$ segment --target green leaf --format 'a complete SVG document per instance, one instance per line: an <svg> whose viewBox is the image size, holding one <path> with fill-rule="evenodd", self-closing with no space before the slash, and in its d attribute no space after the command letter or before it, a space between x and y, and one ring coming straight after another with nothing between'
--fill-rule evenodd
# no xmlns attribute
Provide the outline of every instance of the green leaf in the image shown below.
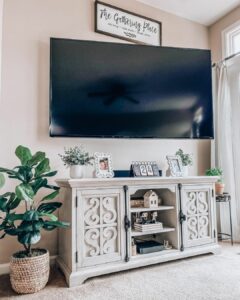
<svg viewBox="0 0 240 300"><path fill-rule="evenodd" d="M58 219L58 217L53 214L41 212L39 212L39 216L46 217L47 217L53 221L57 221Z"/></svg>
<svg viewBox="0 0 240 300"><path fill-rule="evenodd" d="M11 212L9 211L15 209L19 204L21 200L16 197L15 193L5 193L5 194L0 196L0 211L7 213Z"/></svg>
<svg viewBox="0 0 240 300"><path fill-rule="evenodd" d="M44 224L43 227L43 229L47 231L51 231L57 228L57 227L52 225Z"/></svg>
<svg viewBox="0 0 240 300"><path fill-rule="evenodd" d="M39 178L37 179L31 183L32 188L35 194L37 194L38 190L41 188L46 186L47 184L47 179L43 178Z"/></svg>
<svg viewBox="0 0 240 300"><path fill-rule="evenodd" d="M0 224L0 231L6 229L7 227L7 223L8 222L4 221Z"/></svg>
<svg viewBox="0 0 240 300"><path fill-rule="evenodd" d="M6 174L13 176L17 176L17 172L16 172L13 170L12 170L5 168L0 167L0 172L4 173L8 173Z"/></svg>
<svg viewBox="0 0 240 300"><path fill-rule="evenodd" d="M62 205L62 203L56 202L52 202L50 203L43 203L39 206L37 210L40 212L49 213L51 214L52 213L57 209L61 207Z"/></svg>
<svg viewBox="0 0 240 300"><path fill-rule="evenodd" d="M16 208L17 208L21 201L22 200L18 198L15 193L12 193L12 194L9 200L8 206L10 210L12 210Z"/></svg>
<svg viewBox="0 0 240 300"><path fill-rule="evenodd" d="M50 171L49 160L50 159L46 158L44 159L36 166L35 171L35 177L39 177L41 175L46 172L49 172Z"/></svg>
<svg viewBox="0 0 240 300"><path fill-rule="evenodd" d="M23 220L23 218L24 214L23 214L9 213L11 214L7 214L6 219L6 221L11 223L17 220Z"/></svg>
<svg viewBox="0 0 240 300"><path fill-rule="evenodd" d="M42 230L41 229L43 225L43 221L41 220L37 221L24 221L18 226L17 230L20 232L25 232L23 231L27 232L36 231Z"/></svg>
<svg viewBox="0 0 240 300"><path fill-rule="evenodd" d="M43 229L47 230L48 231L54 230L55 229L59 227L62 228L66 228L70 226L70 223L57 221L45 221L43 225Z"/></svg>
<svg viewBox="0 0 240 300"><path fill-rule="evenodd" d="M23 219L25 221L37 221L39 220L39 216L37 211L33 210L28 210L30 211L26 211L24 214Z"/></svg>
<svg viewBox="0 0 240 300"><path fill-rule="evenodd" d="M59 193L59 190L55 191L54 192L49 194L43 198L42 199L41 201L47 200L51 200L55 198Z"/></svg>
<svg viewBox="0 0 240 300"><path fill-rule="evenodd" d="M8 201L4 202L3 201L1 198L0 205L0 211L6 213L8 211L7 208L7 202Z"/></svg>
<svg viewBox="0 0 240 300"><path fill-rule="evenodd" d="M59 190L60 188L60 187L52 185L46 185L45 188L56 190Z"/></svg>
<svg viewBox="0 0 240 300"><path fill-rule="evenodd" d="M35 195L33 190L30 184L26 184L22 183L23 184L18 185L15 190L16 194L19 199L31 202L34 196Z"/></svg>
<svg viewBox="0 0 240 300"><path fill-rule="evenodd" d="M41 238L41 236L40 231L33 231L31 232L26 232L28 233L24 232L19 234L18 237L18 241L23 244L34 244L38 243Z"/></svg>
<svg viewBox="0 0 240 300"><path fill-rule="evenodd" d="M19 231L15 228L7 228L9 229L5 229L5 233L12 236L15 236L19 234Z"/></svg>
<svg viewBox="0 0 240 300"><path fill-rule="evenodd" d="M50 171L52 172L45 173L40 176L44 177L51 177L56 175L57 173L57 171Z"/></svg>
<svg viewBox="0 0 240 300"><path fill-rule="evenodd" d="M8 197L12 195L12 193L11 192L7 192L2 195L0 197Z"/></svg>
<svg viewBox="0 0 240 300"><path fill-rule="evenodd" d="M25 221L23 221L17 228L17 232L19 233L23 232L27 233L25 232L29 232L33 231L33 222Z"/></svg>
<svg viewBox="0 0 240 300"><path fill-rule="evenodd" d="M66 228L70 226L70 223L61 221L45 221L44 224L53 226L57 227Z"/></svg>
<svg viewBox="0 0 240 300"><path fill-rule="evenodd" d="M45 159L46 154L43 152L40 151L36 152L28 162L28 166L32 167L36 165L40 162Z"/></svg>
<svg viewBox="0 0 240 300"><path fill-rule="evenodd" d="M0 199L0 211L5 212L7 212L7 208L8 200L7 198L1 196Z"/></svg>
<svg viewBox="0 0 240 300"><path fill-rule="evenodd" d="M18 178L26 183L27 183L32 179L33 175L31 167L27 166L18 166L13 169L18 169L18 171L16 175Z"/></svg>
<svg viewBox="0 0 240 300"><path fill-rule="evenodd" d="M21 145L20 145L16 148L15 152L16 156L20 159L22 165L26 165L28 161L32 158L32 156L31 152L28 148Z"/></svg>
<svg viewBox="0 0 240 300"><path fill-rule="evenodd" d="M5 182L5 178L3 174L1 172L0 174L0 188L2 188L4 186Z"/></svg>
<svg viewBox="0 0 240 300"><path fill-rule="evenodd" d="M40 231L42 228L44 223L42 219L41 220L33 222L33 229L36 231Z"/></svg>
<svg viewBox="0 0 240 300"><path fill-rule="evenodd" d="M9 192L2 195L0 197L0 210L4 211L2 212L7 212L16 208L19 204L21 200L20 200L16 197L15 193L9 193ZM7 198L8 196L9 198L9 199Z"/></svg>

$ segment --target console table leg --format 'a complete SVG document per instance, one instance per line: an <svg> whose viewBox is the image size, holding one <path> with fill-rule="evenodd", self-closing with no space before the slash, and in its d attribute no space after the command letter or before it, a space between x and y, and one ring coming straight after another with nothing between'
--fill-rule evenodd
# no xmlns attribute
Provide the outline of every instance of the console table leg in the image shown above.
<svg viewBox="0 0 240 300"><path fill-rule="evenodd" d="M230 221L230 225L231 239L231 245L233 245L233 234L232 225L232 221L231 206L231 201L229 201L229 209Z"/></svg>

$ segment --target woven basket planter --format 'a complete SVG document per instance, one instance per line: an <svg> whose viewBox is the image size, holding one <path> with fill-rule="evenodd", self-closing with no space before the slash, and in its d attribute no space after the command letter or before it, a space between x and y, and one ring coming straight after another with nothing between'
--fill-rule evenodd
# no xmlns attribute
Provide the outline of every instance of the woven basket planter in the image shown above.
<svg viewBox="0 0 240 300"><path fill-rule="evenodd" d="M28 294L37 292L45 287L48 281L49 277L49 251L42 249L35 249L40 250L43 254L38 256L23 258L19 258L14 255L11 257L10 266L10 279L12 287L14 291L20 294Z"/></svg>

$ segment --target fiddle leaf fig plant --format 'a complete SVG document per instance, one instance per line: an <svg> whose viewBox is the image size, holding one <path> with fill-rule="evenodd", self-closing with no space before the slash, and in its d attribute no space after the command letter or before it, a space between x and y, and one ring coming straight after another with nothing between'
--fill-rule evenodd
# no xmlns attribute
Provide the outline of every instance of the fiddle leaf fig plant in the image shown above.
<svg viewBox="0 0 240 300"><path fill-rule="evenodd" d="M57 209L61 207L62 203L52 201L59 193L59 187L48 183L48 178L57 174L57 171L51 171L49 160L44 152L37 152L32 155L31 151L26 147L20 145L16 149L15 153L21 164L11 169L0 167L0 186L4 184L4 177L2 173L7 174L8 178L13 179L18 181L14 192L7 192L0 196L0 239L4 238L6 235L17 236L18 242L22 244L25 250L24 252L25 256L30 257L33 255L32 246L40 241L41 237L41 231L44 230L50 231L60 227L65 228L69 226L69 223L59 221L57 216L54 213ZM40 189L48 190L47 194L40 199L36 197ZM25 210L21 213L17 213L16 210L21 203L24 203Z"/></svg>

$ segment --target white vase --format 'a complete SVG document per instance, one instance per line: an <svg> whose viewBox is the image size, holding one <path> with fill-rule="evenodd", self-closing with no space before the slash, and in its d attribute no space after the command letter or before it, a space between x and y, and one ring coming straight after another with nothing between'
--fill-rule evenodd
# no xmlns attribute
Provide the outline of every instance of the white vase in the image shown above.
<svg viewBox="0 0 240 300"><path fill-rule="evenodd" d="M190 167L186 166L181 167L183 168L183 173L182 171L183 177L187 177L189 174L189 168Z"/></svg>
<svg viewBox="0 0 240 300"><path fill-rule="evenodd" d="M71 165L70 168L70 177L74 179L79 179L84 177L85 175L85 166L83 165Z"/></svg>

